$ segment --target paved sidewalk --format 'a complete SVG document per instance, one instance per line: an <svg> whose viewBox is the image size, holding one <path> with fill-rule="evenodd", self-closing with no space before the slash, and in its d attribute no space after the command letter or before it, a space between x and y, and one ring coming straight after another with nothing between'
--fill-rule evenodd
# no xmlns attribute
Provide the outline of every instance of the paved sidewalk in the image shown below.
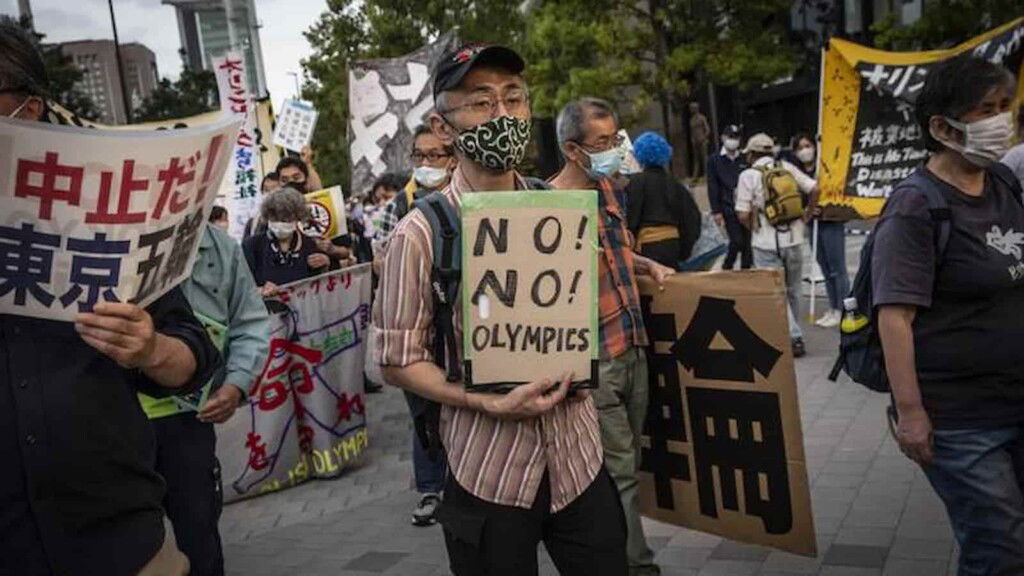
<svg viewBox="0 0 1024 576"><path fill-rule="evenodd" d="M644 522L664 575L775 575L870 576L874 575L939 576L955 573L955 554L951 532L943 507L919 470L903 457L889 435L883 411L888 397L868 392L844 379L834 384L825 379L837 349L834 332L811 327L806 329L808 356L797 361L799 396L819 553L818 558L806 558L761 547L737 544L720 538L654 522ZM221 525L229 574L241 576L284 575L395 575L424 576L449 574L440 527L415 528L408 522L417 497L411 489L411 424L401 392L387 388L383 393L369 396L370 444L362 465L334 481L313 481L297 488L226 506ZM556 574L544 554L541 574Z"/></svg>

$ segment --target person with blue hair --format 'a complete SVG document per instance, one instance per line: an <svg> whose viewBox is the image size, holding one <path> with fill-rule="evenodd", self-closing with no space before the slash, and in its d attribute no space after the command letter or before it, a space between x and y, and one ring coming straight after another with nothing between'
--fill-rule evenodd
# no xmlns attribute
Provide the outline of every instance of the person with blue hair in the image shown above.
<svg viewBox="0 0 1024 576"><path fill-rule="evenodd" d="M688 258L700 234L701 226L700 212L688 188L673 177L667 169L673 150L670 144L659 133L645 132L634 142L634 154L644 171L632 177L626 188L628 226L635 239L635 250L640 254L661 264L676 269L680 262Z"/></svg>

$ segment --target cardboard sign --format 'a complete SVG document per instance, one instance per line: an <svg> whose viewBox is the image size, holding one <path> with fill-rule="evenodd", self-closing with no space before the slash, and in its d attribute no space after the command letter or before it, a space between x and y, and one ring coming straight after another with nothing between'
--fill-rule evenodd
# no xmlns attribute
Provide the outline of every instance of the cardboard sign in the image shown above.
<svg viewBox="0 0 1024 576"><path fill-rule="evenodd" d="M159 131L109 131L3 119L0 128L0 313L72 322L77 313L91 310L98 301L131 302L145 307L189 276L210 209L230 157L230 150L239 122L223 116L220 121L190 129Z"/></svg>
<svg viewBox="0 0 1024 576"><path fill-rule="evenodd" d="M662 293L648 280L641 278L641 301L651 344L648 350L650 402L642 440L639 478L641 511L651 518L744 542L764 545L799 554L815 555L816 545L802 437L794 364L788 334L784 280L778 270L678 274L668 279Z"/></svg>
<svg viewBox="0 0 1024 576"><path fill-rule="evenodd" d="M924 52L884 52L833 37L824 55L820 112L821 137L818 173L824 219L845 220L877 217L895 185L910 175L917 166L928 157L914 113L914 103L930 70L944 61L966 53L1006 67L1018 77L1016 99L1019 104L1024 82L1024 18L1020 18L950 49Z"/></svg>
<svg viewBox="0 0 1024 576"><path fill-rule="evenodd" d="M462 196L462 276L465 372L465 384L468 389L485 391L504 390L544 378L556 380L564 373L574 371L574 387L595 387L599 354L597 296L597 197L594 191L522 191L467 194Z"/></svg>
<svg viewBox="0 0 1024 576"><path fill-rule="evenodd" d="M282 111L277 121L273 139L273 143L286 149L299 152L311 142L317 119L318 113L312 103L300 100L286 99Z"/></svg>
<svg viewBox="0 0 1024 576"><path fill-rule="evenodd" d="M310 212L310 219L303 227L303 231L307 236L331 239L347 234L347 222L345 210L345 200L340 186L329 188L309 193L305 195Z"/></svg>
<svg viewBox="0 0 1024 576"><path fill-rule="evenodd" d="M246 223L259 212L261 175L257 172L260 153L257 143L255 103L249 91L242 53L231 51L213 61L222 111L233 115L242 121L235 143L231 163L225 184L227 189L225 205L229 216L229 234L236 239L242 238Z"/></svg>
<svg viewBox="0 0 1024 576"><path fill-rule="evenodd" d="M250 388L247 402L230 421L217 426L217 455L222 467L225 502L288 488L311 479L336 477L358 460L368 445L363 386L363 366L369 327L372 280L370 264L332 272L285 286L280 299L287 310L271 318L270 349L261 374Z"/></svg>

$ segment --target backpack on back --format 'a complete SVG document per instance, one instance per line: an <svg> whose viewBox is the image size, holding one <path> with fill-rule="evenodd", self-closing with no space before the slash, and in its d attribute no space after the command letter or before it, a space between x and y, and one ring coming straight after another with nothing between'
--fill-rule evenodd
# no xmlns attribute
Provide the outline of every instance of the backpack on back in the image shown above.
<svg viewBox="0 0 1024 576"><path fill-rule="evenodd" d="M862 248L859 267L853 282L849 298L856 299L856 312L863 317L852 325L842 326L847 323L845 317L841 328L839 354L833 367L828 376L829 381L836 381L840 373L845 371L854 382L878 392L890 392L890 387L885 366L884 355L877 327L877 313L874 309L872 286L872 262L875 234L871 233ZM945 254L952 228L950 208L941 190L933 186L923 187L934 232L935 252L935 267L939 267ZM1017 203L1024 205L1020 183L1010 169L1003 164L995 163L986 171L1006 186ZM898 193L900 188L898 184L892 194Z"/></svg>
<svg viewBox="0 0 1024 576"><path fill-rule="evenodd" d="M764 213L767 220L773 227L783 225L802 217L804 204L801 192L794 176L784 166L780 161L755 168L761 173L764 194Z"/></svg>

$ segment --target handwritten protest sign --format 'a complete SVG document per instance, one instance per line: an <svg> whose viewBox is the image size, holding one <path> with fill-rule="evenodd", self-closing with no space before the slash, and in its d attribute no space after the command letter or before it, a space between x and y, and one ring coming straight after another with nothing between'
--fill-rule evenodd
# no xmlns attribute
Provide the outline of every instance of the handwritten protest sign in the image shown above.
<svg viewBox="0 0 1024 576"><path fill-rule="evenodd" d="M252 385L247 403L230 421L217 427L218 458L221 464L225 501L231 501L293 486L312 478L336 477L362 454L368 442L363 391L363 368L369 322L372 281L369 264L325 274L285 286L281 299L287 310L271 318L270 351L261 375Z"/></svg>
<svg viewBox="0 0 1024 576"><path fill-rule="evenodd" d="M273 138L273 143L286 149L298 152L311 143L318 115L317 111L310 102L292 99L286 99L282 111L277 121Z"/></svg>
<svg viewBox="0 0 1024 576"><path fill-rule="evenodd" d="M465 371L465 386L475 390L503 390L543 378L556 379L565 372L573 371L575 387L593 387L597 381L598 342L597 281L597 199L595 191L522 191L467 194L462 197L463 306Z"/></svg>
<svg viewBox="0 0 1024 576"><path fill-rule="evenodd" d="M1019 78L1016 100L1021 100L1024 65L1024 18L1019 18L1007 24L950 49L921 52L885 52L833 37L824 55L820 112L821 135L819 180L824 217L831 220L844 220L877 217L894 186L909 175L928 155L914 113L914 104L930 70L941 62L966 53L1005 66Z"/></svg>
<svg viewBox="0 0 1024 576"><path fill-rule="evenodd" d="M98 301L119 301L147 305L189 276L209 209L230 158L230 147L240 124L228 117L201 127L173 131L118 132L0 119L0 313L68 321L81 311L90 311Z"/></svg>
<svg viewBox="0 0 1024 576"><path fill-rule="evenodd" d="M642 513L658 520L746 542L769 546L800 554L815 555L816 549L796 387L796 377L787 329L785 287L779 271L755 271L679 274L668 279L662 293L648 279L641 278L641 302L651 344L648 350L650 402L641 443L640 498Z"/></svg>
<svg viewBox="0 0 1024 576"><path fill-rule="evenodd" d="M347 222L345 214L345 201L340 185L330 188L309 193L305 195L310 212L310 217L308 221L303 227L303 232L308 236L331 239L347 234Z"/></svg>
<svg viewBox="0 0 1024 576"><path fill-rule="evenodd" d="M258 161L260 154L256 139L256 112L253 96L249 93L243 55L238 52L229 52L213 61L222 111L233 115L242 121L232 154L232 160L225 185L228 190L225 203L229 218L229 233L236 238L242 238L246 223L259 212L259 191L261 176L258 172Z"/></svg>

